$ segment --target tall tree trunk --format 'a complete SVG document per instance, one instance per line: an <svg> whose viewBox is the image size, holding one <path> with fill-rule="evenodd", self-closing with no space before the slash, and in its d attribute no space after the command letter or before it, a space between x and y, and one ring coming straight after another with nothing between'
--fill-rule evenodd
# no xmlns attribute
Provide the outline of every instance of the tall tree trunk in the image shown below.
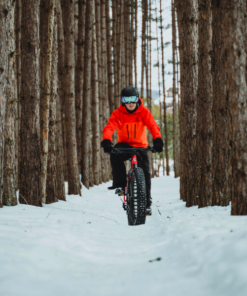
<svg viewBox="0 0 247 296"><path fill-rule="evenodd" d="M176 7L177 15L177 20L179 39L180 72L180 94L179 115L180 137L180 198L185 201L186 201L186 185L187 185L186 181L185 168L186 163L185 154L185 130L183 120L183 115L181 110L183 109L184 101L184 70L182 60L183 62L184 42L185 38L184 36L185 32L184 31L184 27L182 21L183 11L181 5L180 0L174 0L174 3Z"/></svg>
<svg viewBox="0 0 247 296"><path fill-rule="evenodd" d="M165 140L165 146L166 164L166 172L168 176L169 174L170 169L169 167L169 163L168 146L168 139L167 124L166 109L166 105L165 96L166 98L165 89L165 74L164 55L164 51L163 34L163 30L162 19L163 21L162 12L162 1L160 0L160 19L161 37L161 42L162 60L162 75L163 93L163 99L164 117L164 122Z"/></svg>
<svg viewBox="0 0 247 296"><path fill-rule="evenodd" d="M45 54L45 70L44 77L45 75L44 84L44 92L42 102L42 136L41 159L41 174L40 172L41 187L42 203L46 204L46 189L47 171L48 149L49 122L49 111L51 91L51 73L52 51L53 38L54 22L54 10L55 2L54 0L50 0L48 6L48 24L47 29L48 27L47 34L47 46Z"/></svg>
<svg viewBox="0 0 247 296"><path fill-rule="evenodd" d="M76 130L75 98L75 71L74 48L74 0L64 0L65 7L64 12L65 12L64 19L65 47L65 80L66 84L65 103L66 132L67 155L68 167L68 194L80 194L80 184L78 166L77 153Z"/></svg>
<svg viewBox="0 0 247 296"><path fill-rule="evenodd" d="M247 164L247 148L246 143L247 133L246 129L247 123L246 98L247 94L246 81L246 42L245 38L246 30L246 1L223 1L225 6L223 28L225 36L226 70L226 74L227 82L226 86L227 90L230 109L231 138L232 150L231 154L232 162L232 215L247 215L247 194L246 190L247 178L246 170Z"/></svg>
<svg viewBox="0 0 247 296"><path fill-rule="evenodd" d="M113 47L114 65L114 104L114 108L115 110L118 106L119 100L118 79L118 62L117 43L117 25L118 27L117 18L117 12L118 2L116 1L112 1L112 11L113 17L112 22L112 29Z"/></svg>
<svg viewBox="0 0 247 296"><path fill-rule="evenodd" d="M158 21L158 12L157 14L158 9L157 5L156 0L155 0L156 14L156 26L157 44L157 59L158 77L159 95L159 103L160 113L159 124L161 136L163 137L163 129L162 112L162 103L161 98L160 81L160 67L159 50L159 46ZM164 152L162 149L162 153L161 155L162 159L163 175L164 177L165 173L164 156Z"/></svg>
<svg viewBox="0 0 247 296"><path fill-rule="evenodd" d="M22 7L22 40L21 44L22 52L22 61L21 59L22 71L21 100L21 139L20 144L21 148L20 173L20 189L19 193L20 197L20 203L30 204L31 205L42 206L41 194L40 171L41 164L40 157L40 112L39 107L40 103L39 78L39 10L40 0L26 0L24 5Z"/></svg>
<svg viewBox="0 0 247 296"><path fill-rule="evenodd" d="M106 22L107 42L107 58L108 78L108 96L109 100L110 112L111 114L115 109L115 105L113 91L113 86L112 59L112 50L111 33L110 14L109 4L109 0L106 0L106 7L105 5L106 11Z"/></svg>
<svg viewBox="0 0 247 296"><path fill-rule="evenodd" d="M174 0L172 0L172 42L173 62L173 149L174 169L174 174L175 178L179 176L179 172L178 153L179 153L178 146L178 133L177 120L178 122L177 116L177 112L176 95L177 91L176 90L176 60L175 56L176 46L176 32L175 15L175 11Z"/></svg>
<svg viewBox="0 0 247 296"><path fill-rule="evenodd" d="M7 82L8 68L8 41L9 19L8 15L10 10L11 4L11 0L7 1L0 1L0 67L1 71L0 80L0 135L0 209L3 205L3 178L4 156L4 149L5 143L3 135L4 135L5 126L6 104L7 99L6 97L5 90Z"/></svg>
<svg viewBox="0 0 247 296"><path fill-rule="evenodd" d="M219 5L217 1L212 1L212 13L213 35L212 48L213 46L212 63L213 87L213 106L212 110L213 126L213 161L212 159L213 167L213 192L212 205L228 206L231 194L231 189L230 158L230 148L229 144L230 140L229 135L229 94L226 85L226 70L225 66L226 62L226 54L224 42L225 34L223 29L224 15L223 5Z"/></svg>
<svg viewBox="0 0 247 296"><path fill-rule="evenodd" d="M92 36L94 16L95 11L94 0L90 1L87 1L86 6L86 22L85 41L84 64L84 79L83 102L83 118L82 141L82 182L86 188L89 188L89 177L90 159L89 155L90 141L91 141L90 137L91 115L91 73L92 51Z"/></svg>
<svg viewBox="0 0 247 296"><path fill-rule="evenodd" d="M6 119L4 135L5 146L4 149L4 163L3 170L4 168L3 179L4 184L3 187L3 205L9 206L13 206L17 204L16 191L16 180L15 141L15 129L16 107L16 79L15 72L16 68L15 63L15 32L14 28L15 24L14 20L15 2L9 1L8 0L9 4L4 8L7 9L6 32L7 48L7 67L8 71L7 76L7 81L4 94L7 99L6 108Z"/></svg>
<svg viewBox="0 0 247 296"><path fill-rule="evenodd" d="M134 60L135 76L135 86L136 90L138 88L137 73L137 42L138 36L137 38L138 34L138 18L137 20L138 12L138 0L134 0L135 4L135 30L134 47Z"/></svg>
<svg viewBox="0 0 247 296"><path fill-rule="evenodd" d="M66 133L64 116L65 92L65 75L64 58L65 52L64 35L63 22L61 4L60 0L57 0L58 25L58 83L59 91L58 89L59 98L59 102L61 115L62 133L63 147L61 148L62 150L63 155L62 159L63 165L63 170L64 178L67 182L68 180L68 168L67 163L66 142Z"/></svg>
<svg viewBox="0 0 247 296"><path fill-rule="evenodd" d="M146 31L146 12L147 12L146 8L147 4L147 0L142 0L142 38L141 53L142 51L141 58L141 93L140 95L143 99L144 95L144 83L145 67L146 61L145 63L146 54L145 45L146 35L145 37Z"/></svg>
<svg viewBox="0 0 247 296"><path fill-rule="evenodd" d="M56 49L58 57L57 64L57 87L58 87L56 103L56 179L57 195L57 199L62 200L66 200L65 192L64 175L64 156L63 133L62 114L61 109L61 96L63 97L61 86L61 80L63 76L60 74L64 73L59 71L63 71L63 67L64 63L61 54L62 49L58 47L64 47L64 40L61 35L62 20L60 0L56 0L56 4L57 26L57 45ZM62 69L59 63L60 61L62 61Z"/></svg>
<svg viewBox="0 0 247 296"><path fill-rule="evenodd" d="M98 70L98 78L99 98L99 122L100 134L100 138L102 138L103 122L103 104L102 81L102 67L101 42L101 7L100 0L96 0L95 4L95 11L96 29L97 49ZM100 150L101 162L100 161L101 166L99 172L99 183L101 184L103 181L103 176L105 175L105 171L104 154L103 149Z"/></svg>
<svg viewBox="0 0 247 296"><path fill-rule="evenodd" d="M199 25L198 29L199 33L199 46L198 50L199 54L198 67L198 82L197 103L196 142L195 159L194 176L195 196L192 197L192 201L194 205L199 205L199 207L204 207L212 205L212 160L213 138L213 120L212 115L213 93L212 84L211 63L212 41L212 21L211 0L205 0L204 3L198 1L199 11Z"/></svg>
<svg viewBox="0 0 247 296"><path fill-rule="evenodd" d="M76 114L76 132L77 146L77 150L79 173L81 170L81 155L82 157L81 149L81 145L82 123L82 106L83 94L84 72L84 59L85 37L85 19L86 5L86 1L84 0L79 0L79 12L78 33L78 37L77 48L78 46L77 54L76 71L75 82L75 86Z"/></svg>
<svg viewBox="0 0 247 296"><path fill-rule="evenodd" d="M184 190L180 194L184 194L183 199L187 201L186 206L188 207L193 205L192 197L195 189L193 185L193 172L195 157L196 133L196 121L197 117L196 108L197 95L198 75L197 46L197 38L198 34L197 21L197 2L194 0L187 0L185 1L179 0L178 10L181 10L182 14L181 24L183 27L183 35L180 36L183 38L183 53L181 61L183 69L181 80L183 80L184 103L181 107L181 123L184 130L181 139L184 145L184 167L183 178L179 181Z"/></svg>
<svg viewBox="0 0 247 296"><path fill-rule="evenodd" d="M93 167L94 183L95 185L99 185L100 175L99 168L101 167L100 148L100 131L99 126L100 128L99 115L99 100L98 77L98 68L97 49L96 30L96 26L94 23L93 28L93 36L92 65L92 135L93 135L92 139L93 161Z"/></svg>
<svg viewBox="0 0 247 296"><path fill-rule="evenodd" d="M108 89L108 82L107 61L107 48L106 27L106 0L101 0L101 43L102 65L102 83L103 81L102 88L102 103L103 111L102 109L103 117L103 125L105 126L107 123L109 116L109 110ZM109 155L105 154L104 155L105 168L106 172L103 176L103 181L106 182L109 180L109 169L110 171Z"/></svg>
<svg viewBox="0 0 247 296"><path fill-rule="evenodd" d="M16 5L15 18L16 48L16 73L17 79L16 77L17 83L17 106L16 127L16 163L17 169L16 174L17 172L16 181L16 189L19 189L19 184L20 168L19 164L20 158L20 130L21 110L20 106L21 86L21 37L21 15L22 11L21 6L21 0L17 0Z"/></svg>
<svg viewBox="0 0 247 296"><path fill-rule="evenodd" d="M124 38L125 34L124 29L124 15L125 9L124 11L125 4L125 0L121 0L120 9L121 22L120 29L120 46L121 64L121 83L120 92L125 86L126 88L126 77L125 70L126 72L125 65L125 49Z"/></svg>
<svg viewBox="0 0 247 296"><path fill-rule="evenodd" d="M46 204L57 202L58 199L57 194L58 191L56 179L57 181L56 167L57 169L56 161L57 163L56 154L57 138L56 140L57 128L56 108L57 100L59 99L57 91L58 87L57 56L57 13L56 4L57 0L55 0L54 3L55 14L54 17L53 40L52 51L51 76L52 78L51 83L49 109L49 134L48 153L47 170L46 193Z"/></svg>

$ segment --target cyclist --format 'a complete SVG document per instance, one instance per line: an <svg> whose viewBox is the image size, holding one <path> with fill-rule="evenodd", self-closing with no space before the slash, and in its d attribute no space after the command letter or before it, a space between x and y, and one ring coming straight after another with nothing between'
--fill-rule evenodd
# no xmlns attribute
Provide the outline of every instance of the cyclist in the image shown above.
<svg viewBox="0 0 247 296"><path fill-rule="evenodd" d="M137 147L148 148L148 143L146 133L146 126L151 133L153 138L153 146L156 152L162 152L163 148L163 142L161 137L160 130L151 113L143 104L143 100L139 96L138 91L133 87L126 87L121 91L122 103L119 108L114 111L110 117L108 123L103 130L103 140L101 143L105 153L109 153L113 150L112 143L112 136L115 130L118 129L118 142L115 146L115 148L126 148ZM113 185L107 189L113 189L120 188L115 193L123 193L126 185L126 171L124 162L132 156L127 153L122 154L110 154L110 158L112 169ZM137 160L143 170L145 175L147 199L147 213L151 214L151 197L150 193L151 189L151 182L149 170L149 162L147 152L139 152L141 158Z"/></svg>

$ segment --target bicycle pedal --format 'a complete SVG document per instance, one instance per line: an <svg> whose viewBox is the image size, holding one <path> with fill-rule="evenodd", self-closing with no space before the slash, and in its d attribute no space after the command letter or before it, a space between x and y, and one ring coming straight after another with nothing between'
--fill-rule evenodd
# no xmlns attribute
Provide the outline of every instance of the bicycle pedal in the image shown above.
<svg viewBox="0 0 247 296"><path fill-rule="evenodd" d="M115 194L118 194L118 196L123 196L124 194L124 189L122 188L118 188L115 190Z"/></svg>
<svg viewBox="0 0 247 296"><path fill-rule="evenodd" d="M124 194L118 194L118 196L124 196Z"/></svg>

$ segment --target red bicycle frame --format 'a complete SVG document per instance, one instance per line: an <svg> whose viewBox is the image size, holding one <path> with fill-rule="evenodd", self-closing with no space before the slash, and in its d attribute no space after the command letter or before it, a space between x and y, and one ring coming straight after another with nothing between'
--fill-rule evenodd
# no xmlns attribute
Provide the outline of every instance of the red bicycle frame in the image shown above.
<svg viewBox="0 0 247 296"><path fill-rule="evenodd" d="M135 164L137 167L138 162L137 164L137 156L136 155L132 155L132 168Z"/></svg>

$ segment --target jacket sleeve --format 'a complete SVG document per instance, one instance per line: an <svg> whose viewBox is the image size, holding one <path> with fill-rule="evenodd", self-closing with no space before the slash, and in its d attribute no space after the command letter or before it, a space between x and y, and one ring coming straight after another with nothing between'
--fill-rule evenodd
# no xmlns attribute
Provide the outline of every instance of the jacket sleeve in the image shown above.
<svg viewBox="0 0 247 296"><path fill-rule="evenodd" d="M110 117L106 126L104 127L103 132L103 140L108 139L112 142L112 136L114 132L119 126L120 125L119 114L118 110L115 110Z"/></svg>
<svg viewBox="0 0 247 296"><path fill-rule="evenodd" d="M145 124L152 135L153 139L160 138L162 138L160 133L160 129L158 125L154 119L153 116L149 110L149 109L144 107L144 110L142 118L144 123L144 126Z"/></svg>

